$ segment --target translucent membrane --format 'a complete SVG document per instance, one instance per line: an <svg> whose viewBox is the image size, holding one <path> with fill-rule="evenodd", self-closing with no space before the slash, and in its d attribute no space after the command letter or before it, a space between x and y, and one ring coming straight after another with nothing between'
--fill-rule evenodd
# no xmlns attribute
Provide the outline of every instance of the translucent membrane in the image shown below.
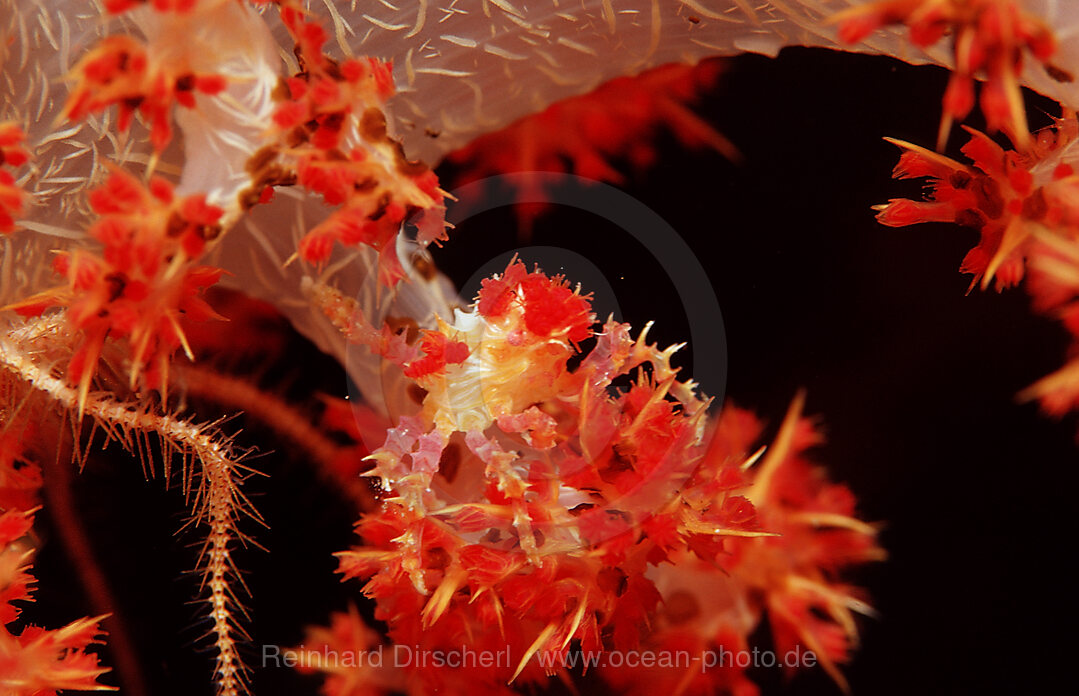
<svg viewBox="0 0 1079 696"><path fill-rule="evenodd" d="M841 9L865 3L854 0L550 0L537 2L486 0L479 2L405 2L400 10L391 10L388 3L360 3L355 14L342 8L338 36L342 49L392 59L402 94L397 98L399 131L412 152L431 161L477 136L565 97L591 90L603 81L668 62L695 62L705 57L753 52L774 56L786 45L816 46L895 56L909 63L951 64L946 39L925 51L910 45L902 31L878 31L855 48L837 44L835 27L825 21ZM1030 0L1023 4L1054 28L1061 45L1055 62L1066 68L1079 69L1079 3L1062 0ZM1023 82L1037 91L1072 106L1079 104L1079 82L1065 85L1052 80L1039 65L1028 66ZM437 139L425 134L425 129L438 133Z"/></svg>

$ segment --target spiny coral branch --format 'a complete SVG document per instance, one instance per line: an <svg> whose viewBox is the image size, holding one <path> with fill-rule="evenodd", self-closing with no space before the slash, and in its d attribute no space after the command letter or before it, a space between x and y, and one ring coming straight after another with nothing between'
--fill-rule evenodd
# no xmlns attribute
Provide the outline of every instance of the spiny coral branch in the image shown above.
<svg viewBox="0 0 1079 696"><path fill-rule="evenodd" d="M0 367L36 391L44 394L63 411L74 414L81 410L106 432L107 438L116 440L130 451L138 451L138 433L157 434L162 441L166 478L174 455L179 454L184 460L184 493L193 496L191 526L206 527L207 538L197 565L202 570L216 650L216 684L220 696L236 696L246 690L245 669L238 652L238 642L248 637L237 623L237 614L243 613L231 584L240 579L229 553L235 542L247 543L248 539L238 528L240 518L246 516L261 522L261 518L239 487L251 470L240 464L229 443L209 426L194 424L167 414L156 413L143 405L119 401L106 394L90 393L83 398L79 392L41 367L13 341L0 336ZM197 459L200 465L197 476L188 458Z"/></svg>

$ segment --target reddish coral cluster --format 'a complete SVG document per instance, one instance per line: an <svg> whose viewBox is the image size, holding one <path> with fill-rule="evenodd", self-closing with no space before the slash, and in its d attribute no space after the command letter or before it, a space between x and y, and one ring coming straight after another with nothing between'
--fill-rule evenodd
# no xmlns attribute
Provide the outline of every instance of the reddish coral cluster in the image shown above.
<svg viewBox="0 0 1079 696"><path fill-rule="evenodd" d="M836 680L855 635L852 612L868 609L838 577L848 565L880 557L874 529L856 520L849 491L827 483L801 455L816 439L795 405L766 456L749 451L762 427L734 407L710 421L707 400L670 365L676 347L660 350L612 319L598 330L588 295L514 259L501 274L485 281L472 309L442 320L419 339L367 324L347 301L330 298L339 323L352 322L352 337L386 358L420 408L393 423L356 423L355 434L381 430L386 440L369 458L384 494L380 506L357 523L364 545L338 555L343 576L362 579L393 644L422 652L464 650L496 657L466 661L453 672L421 659L393 674L361 668L339 672L324 687L335 696L381 690L499 693L567 671L571 653L748 646L748 636L767 616L778 648L812 651ZM267 199L276 185L298 184L338 209L303 238L297 254L308 263L326 263L336 242L379 250L379 281L390 286L405 276L395 249L403 224L416 222L421 245L444 238L443 195L435 175L391 138L383 106L394 90L390 65L371 59L331 60L324 51L328 35L297 0L277 0L282 19L294 42L299 71L279 85L273 117L247 163L253 184L240 198L245 207ZM180 323L217 317L201 295L223 272L198 263L221 232L224 212L201 194L178 197L170 183L114 170L89 199L97 218L87 235L100 246L59 253L54 264L65 283L14 306L29 317L60 306L77 343L65 376L79 385L79 417L109 338L125 341L131 387L166 389L171 358L181 346L192 356ZM606 159L624 148L638 165L650 160L651 150L637 140L661 121L672 125L681 140L733 153L728 143L682 106L714 75L715 64L701 69L669 68L613 83L589 100L553 108L539 119L553 139L545 156L527 148L522 160L531 171L547 158L569 156L576 174L618 180ZM144 405L117 404L91 413L110 434L147 431L187 438L203 476L195 522L212 528L204 552L221 694L238 694L243 678L235 646L230 546L244 498L225 444ZM138 113L149 123L151 145L158 153L170 142L173 104L195 108L195 94L218 95L230 85L224 77L156 56L156 49L125 35L100 41L75 67L64 116L74 120L117 106L122 132ZM53 631L0 629L0 686L17 694L97 688L101 669L88 647L100 632L94 618ZM29 529L39 473L19 460L14 420L0 434L0 619L10 623L32 584L20 540ZM748 694L755 689L740 668L700 672L599 670L610 683L628 691L698 689ZM310 634L310 648L369 650L383 640L351 613ZM105 9L115 15L143 5L180 15L233 0L106 0ZM1034 197L1033 185L984 153L975 157L987 187L1003 175L1016 196ZM17 375L74 409L71 390L32 365ZM7 173L0 180L0 230L22 211L23 199ZM19 166L26 157L18 128L2 126L0 164ZM334 475L353 474L360 465L354 451L333 460ZM329 408L326 421L340 420L340 407Z"/></svg>
<svg viewBox="0 0 1079 696"><path fill-rule="evenodd" d="M724 489L743 495L758 524L773 535L745 538L731 537L718 544L689 540L651 574L664 601L653 616L642 646L656 654L694 656L683 664L610 668L602 671L604 678L625 694L688 693L757 694L757 688L745 673L747 665L773 666L750 661L749 636L766 619L773 635L775 663L789 670L819 664L843 687L846 682L836 666L846 661L857 637L852 612L870 613L857 591L841 582L842 572L852 566L884 557L875 540L875 529L854 517L855 500L847 487L827 482L821 469L806 458L806 450L820 442L820 437L809 421L800 417L800 401L796 401L773 444L756 467L747 470L736 464L755 459L751 449L759 439L763 425L750 413L729 405L714 424L710 449L687 489L690 500Z"/></svg>
<svg viewBox="0 0 1079 696"><path fill-rule="evenodd" d="M972 110L974 103L974 79L984 74L987 80L981 92L981 107L991 131L1002 130L1022 149L1026 149L1030 139L1019 81L1026 52L1055 72L1047 62L1056 50L1056 41L1050 28L1032 13L1024 11L1017 0L879 0L845 10L832 19L839 23L839 38L846 43L858 43L880 27L904 23L909 29L910 40L915 46L928 47L949 34L953 45L954 70L943 100L943 113L937 149L943 149L954 120L963 120Z"/></svg>
<svg viewBox="0 0 1079 696"><path fill-rule="evenodd" d="M336 613L332 615L330 627L309 627L304 639L303 648L290 653L296 660L296 668L305 673L324 672L326 677L323 687L324 693L334 696L379 696L387 691L399 691L402 685L391 671L382 669L384 657L364 657L370 655L377 655L382 646L380 634L366 624L353 606L348 613ZM343 654L356 657L351 662L342 664L331 657Z"/></svg>
<svg viewBox="0 0 1079 696"><path fill-rule="evenodd" d="M1071 359L1063 368L1033 384L1019 396L1024 399L1037 399L1047 413L1057 416L1079 409L1079 356L1079 305L1079 237L1059 235L1047 231L1039 234L1031 249L1030 262L1031 273L1027 285L1035 309L1060 320L1072 338Z"/></svg>
<svg viewBox="0 0 1079 696"><path fill-rule="evenodd" d="M203 289L217 282L222 270L195 264L207 242L221 232L217 223L223 211L207 204L202 194L176 198L171 184L155 176L148 186L121 170L114 170L104 184L90 194L90 204L99 217L87 233L103 245L100 253L83 248L56 256L54 269L66 278L68 284L33 297L13 307L23 315L35 316L54 306L66 307L71 327L82 332L81 342L69 365L68 378L81 384L81 393L85 396L107 337L128 339L132 387L143 374L148 387L165 390L171 356L185 341L179 322L181 315L194 322L218 317L200 296Z"/></svg>
<svg viewBox="0 0 1079 696"><path fill-rule="evenodd" d="M926 222L951 222L978 230L981 242L966 255L960 270L974 275L971 288L980 281L983 290L995 279L998 290L1018 284L1029 267L1030 275L1027 285L1035 310L1060 320L1079 346L1079 176L1064 154L1079 137L1079 121L1070 110L1052 126L1038 132L1025 152L1007 151L985 135L968 128L972 138L962 151L973 162L969 166L906 142L892 141L905 150L893 173L898 178L928 178L931 191L928 201L896 199L877 207L879 221L892 227ZM1020 395L1023 400L1038 399L1047 412L1056 416L1079 408L1079 359L1072 359L1065 367L1037 382Z"/></svg>
<svg viewBox="0 0 1079 696"><path fill-rule="evenodd" d="M96 680L109 669L100 666L97 655L87 650L103 635L98 625L103 617L80 619L58 629L47 630L31 625L19 627L21 608L18 603L32 602L33 577L30 573L30 561L34 551L27 542L36 509L36 495L41 483L40 470L21 458L21 441L31 435L26 426L19 428L8 425L0 435L0 692L12 696L54 696L58 690L112 690Z"/></svg>
<svg viewBox="0 0 1079 696"><path fill-rule="evenodd" d="M25 140L25 134L17 124L10 122L0 123L0 234L10 233L15 227L14 218L23 213L25 202L25 195L16 184L14 176L5 167L18 168L28 161L29 154L22 145Z"/></svg>
<svg viewBox="0 0 1079 696"><path fill-rule="evenodd" d="M292 182L292 176L281 173L281 165L295 172L295 182L339 209L302 238L298 254L307 261L320 264L328 258L335 241L352 246L363 244L380 251L379 274L382 283L392 286L405 276L393 244L405 222L415 222L419 231L418 240L423 245L446 238L442 216L443 198L435 173L422 162L408 160L400 143L389 135L383 104L395 92L390 64L367 58L336 61L326 56L323 49L327 36L321 25L310 18L298 2L279 2L282 19L294 40L301 71L286 81L287 96L274 113L274 125L280 132L280 142L256 156L253 167L256 181L265 186ZM252 191L265 193L265 189L258 185Z"/></svg>
<svg viewBox="0 0 1079 696"><path fill-rule="evenodd" d="M296 0L277 0L281 18L294 41L300 71L285 81L273 95L279 102L262 142L253 142L247 167L252 179L250 187L239 194L239 205L244 208L272 199L273 186L298 184L340 208L300 240L299 257L316 264L326 262L336 240L346 245L366 245L380 251L379 275L383 284L392 285L404 277L394 242L405 223L416 224L420 245L444 239L443 196L434 173L423 163L407 159L400 143L390 136L382 105L394 92L390 64L371 59L332 60L324 52L327 33ZM71 74L72 88L62 113L72 121L118 106L118 130L127 131L136 112L150 125L150 141L158 153L172 140L172 106L196 107L195 94L214 96L228 88L228 79L222 74L191 69L183 51L157 51L128 35L107 36L76 65ZM153 0L151 5L158 13L172 13L164 30L181 34L194 28L192 13L219 9L226 0ZM148 3L128 0L106 3L106 10L116 15Z"/></svg>
<svg viewBox="0 0 1079 696"><path fill-rule="evenodd" d="M702 404L685 385L677 385L665 355L629 338L628 327L610 322L592 353L572 372L567 366L575 341L590 338L593 319L586 301L563 284L513 262L502 276L486 283L474 313L441 330L470 349L465 361L422 374L415 382L428 391L421 416L403 418L374 456L377 474L393 497L381 513L364 519L359 528L369 546L341 555L345 576L371 577L366 592L380 603L380 615L391 624L391 636L401 644L447 645L486 623L502 626L502 635L487 633L486 642L512 645L514 664L475 675L489 684L525 673L529 680L541 672L529 659L538 651L561 653L574 638L598 649L601 631L614 630L627 648L636 634L636 625L657 599L643 575L651 546L633 531L653 496L670 499L677 481L686 479L694 458L681 456L697 441ZM656 381L643 378L631 391L613 399L605 391L611 380L648 360L654 361ZM671 403L665 396L672 389L688 401L684 404Z"/></svg>
<svg viewBox="0 0 1079 696"><path fill-rule="evenodd" d="M73 69L71 75L74 83L63 111L66 118L77 121L88 115L101 112L113 105L118 107L118 129L122 132L128 130L136 111L150 124L150 140L155 150L162 151L172 138L171 114L174 103L190 109L195 107L194 94L216 95L227 87L227 80L220 74L194 72L172 61L155 60L142 42L125 35L108 36L85 55Z"/></svg>
<svg viewBox="0 0 1079 696"><path fill-rule="evenodd" d="M726 601L748 603L750 619L731 627L742 642L767 611L782 645L814 650L833 674L854 634L850 608L865 609L836 582L836 573L847 565L879 557L872 528L853 519L853 500L844 488L827 485L800 454L815 439L794 408L772 451L755 471L747 446L759 436L760 425L741 410L729 409L715 427L706 427L706 404L690 383L679 382L669 360L675 349L660 351L631 336L629 326L610 321L596 334L589 301L564 283L513 261L503 274L485 281L473 310L440 327L440 346L463 344L467 351L419 371L413 382L426 392L420 414L402 417L372 458L385 492L383 507L357 524L365 545L339 555L344 576L367 579L363 592L377 602L376 617L388 624L391 643L428 654L469 647L479 654L506 655L496 664L468 664L456 671L418 662L395 675L337 669L325 692L337 696L393 687L417 694L462 688L504 694L507 682L533 682L564 670L571 649L591 653L666 644L678 635L655 630L666 605L680 600L663 590L683 574L707 578L696 590L706 598L729 577L739 578ZM372 638L358 626L359 618L338 616L333 631L319 633L319 644L344 651L341 641L360 632L369 650ZM694 638L701 649L718 639L710 614ZM578 343L595 340L595 345L571 367ZM742 683L716 672L703 677L717 684ZM614 379L634 377L628 388L613 387ZM619 672L605 675L615 682L627 678ZM681 673L667 671L665 679L681 679ZM307 643L297 654L318 652Z"/></svg>
<svg viewBox="0 0 1079 696"><path fill-rule="evenodd" d="M879 222L895 227L925 222L951 222L977 230L981 236L980 243L968 253L961 266L962 272L974 274L973 286L978 283L984 288L995 278L998 289L1015 285L1023 277L1025 256L1029 253L1031 236L1041 225L1074 235L1079 234L1079 181L1071 166L1053 160L1065 147L1079 136L1079 126L1073 114L1068 114L1054 126L1040 131L1027 152L1006 151L986 135L968 128L972 140L961 150L973 163L967 165L903 141L889 140L905 150L892 174L897 178L929 178L930 199L924 202L896 199L877 207Z"/></svg>

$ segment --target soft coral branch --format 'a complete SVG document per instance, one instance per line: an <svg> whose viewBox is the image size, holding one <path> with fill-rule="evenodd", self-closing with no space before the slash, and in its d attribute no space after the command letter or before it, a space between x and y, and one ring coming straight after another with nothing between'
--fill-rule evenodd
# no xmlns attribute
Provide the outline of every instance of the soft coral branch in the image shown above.
<svg viewBox="0 0 1079 696"><path fill-rule="evenodd" d="M718 59L694 65L671 64L655 68L633 77L619 77L602 85L592 92L554 103L543 111L526 117L502 129L482 136L447 156L447 161L459 168L458 183L463 184L490 176L519 172L516 211L519 229L525 234L530 228L531 218L546 208L545 183L556 182L564 171L583 178L619 184L625 179L615 164L624 157L641 170L653 162L657 155L653 140L661 130L668 130L686 147L709 147L735 162L742 158L732 143L687 106L698 100L704 91L715 84L723 68Z"/></svg>

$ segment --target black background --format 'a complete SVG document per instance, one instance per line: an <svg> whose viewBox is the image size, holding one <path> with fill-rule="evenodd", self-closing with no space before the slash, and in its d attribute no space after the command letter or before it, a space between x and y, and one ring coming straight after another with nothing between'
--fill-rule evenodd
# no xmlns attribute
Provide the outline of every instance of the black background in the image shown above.
<svg viewBox="0 0 1079 696"><path fill-rule="evenodd" d="M726 396L777 425L797 388L808 389L808 412L820 415L828 440L816 457L857 494L862 518L887 524L881 539L891 558L854 576L870 592L882 618L862 620L863 645L846 671L854 694L1030 693L1067 684L1077 614L1071 568L1076 524L1076 423L1054 421L1015 401L1016 392L1064 363L1069 339L1053 321L1031 315L1025 290L965 294L970 280L956 270L977 234L944 224L890 230L876 223L869 205L919 194L919 185L889 179L898 154L883 135L932 145L947 73L884 59L792 48L775 60L750 55L733 60L719 85L696 109L741 149L746 162L736 165L709 151L688 152L667 135L659 138L660 159L648 171L630 176L625 189L669 222L689 242L711 279L723 313L729 356ZM182 571L193 564L192 536L172 536L185 517L179 493L143 481L137 467L111 451L93 459L78 484L79 499L136 637L154 694L205 694L211 654L192 651L204 629L190 600L198 583ZM269 550L240 552L252 589L254 643L296 644L305 624L326 623L328 612L360 601L359 583L338 584L330 554L350 544L352 515L283 444L253 462L271 476L249 482L271 530L250 529ZM653 337L663 345L687 337L687 321L663 269L624 233L589 215L560 211L537 220L531 244L569 248L597 265L615 292L623 319L637 326L657 318ZM459 284L493 257L520 246L508 208L471 219L435 257ZM37 563L42 583L36 617L49 626L90 612L43 517L44 548ZM306 398L318 390L345 393L342 374L296 339L286 364L265 368L261 379L284 395ZM765 693L840 693L820 672L784 681L778 673L756 673ZM280 669L256 675L255 694L315 693L317 683ZM1031 99L1031 119L1045 125L1049 103ZM267 433L238 420L251 441L265 441ZM711 358L686 352L682 365ZM954 134L951 155L965 139Z"/></svg>

